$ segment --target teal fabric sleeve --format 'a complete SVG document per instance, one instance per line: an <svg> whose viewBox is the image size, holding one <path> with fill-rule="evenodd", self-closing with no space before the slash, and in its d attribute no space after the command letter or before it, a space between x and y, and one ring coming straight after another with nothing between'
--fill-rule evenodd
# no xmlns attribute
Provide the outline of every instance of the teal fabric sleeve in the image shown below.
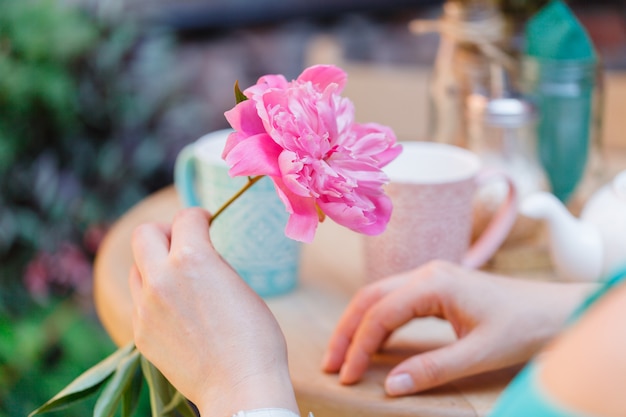
<svg viewBox="0 0 626 417"><path fill-rule="evenodd" d="M503 393L495 405L489 417L593 417L567 408L550 397L542 388L539 383L538 375L538 367L535 363L531 363L520 372Z"/></svg>
<svg viewBox="0 0 626 417"><path fill-rule="evenodd" d="M623 281L626 281L626 267L614 275L607 281L594 293L589 297L581 305L573 314L570 321L574 321L580 317L590 306L605 294L611 289Z"/></svg>
<svg viewBox="0 0 626 417"><path fill-rule="evenodd" d="M501 395L488 417L595 417L569 409L552 398L548 394L541 386L538 376L538 366L535 362L531 362L519 373ZM626 269L608 281L581 305L572 316L571 322L579 317L596 301L619 283L626 280Z"/></svg>

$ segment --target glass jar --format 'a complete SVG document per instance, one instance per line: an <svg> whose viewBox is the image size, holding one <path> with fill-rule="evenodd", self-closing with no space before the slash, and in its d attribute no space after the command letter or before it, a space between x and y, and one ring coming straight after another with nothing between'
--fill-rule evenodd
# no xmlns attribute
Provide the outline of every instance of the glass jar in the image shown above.
<svg viewBox="0 0 626 417"><path fill-rule="evenodd" d="M467 147L467 121L465 117L465 105L467 97L472 94L491 94L493 89L491 75L493 66L511 65L510 58L502 51L507 39L506 25L500 12L490 3L469 3L449 0L443 4L443 14L438 27L441 37L433 73L433 81L430 92L433 111L432 124L430 128L430 135L433 141ZM420 33L419 25L414 29Z"/></svg>
<svg viewBox="0 0 626 417"><path fill-rule="evenodd" d="M535 128L537 117L536 109L528 102L518 98L501 98L489 99L480 95L470 95L467 102L469 127L468 148L479 155L485 167L506 172L516 186L520 200L536 191L544 191L549 188L544 171L537 157ZM495 181L482 189L477 198L474 210L474 235L479 235L506 196L508 186L502 181ZM519 215L506 242L516 241L531 237L537 232L540 225L537 221Z"/></svg>

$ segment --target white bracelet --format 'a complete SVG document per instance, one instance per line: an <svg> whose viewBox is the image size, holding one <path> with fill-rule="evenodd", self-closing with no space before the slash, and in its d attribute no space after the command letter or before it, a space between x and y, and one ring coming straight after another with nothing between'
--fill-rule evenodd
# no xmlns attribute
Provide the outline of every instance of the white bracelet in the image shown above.
<svg viewBox="0 0 626 417"><path fill-rule="evenodd" d="M264 409L245 410L239 411L231 417L299 417L299 415L290 410L286 409L276 408L262 408ZM315 417L310 412L308 417Z"/></svg>

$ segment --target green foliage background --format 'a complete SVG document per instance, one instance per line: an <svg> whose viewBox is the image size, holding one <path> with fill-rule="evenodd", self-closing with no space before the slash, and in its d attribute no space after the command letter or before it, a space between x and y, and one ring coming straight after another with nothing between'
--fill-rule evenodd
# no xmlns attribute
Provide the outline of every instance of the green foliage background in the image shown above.
<svg viewBox="0 0 626 417"><path fill-rule="evenodd" d="M174 37L163 29L142 25L120 16L99 16L96 10L77 9L54 0L0 0L0 417L26 415L61 389L75 377L115 349L95 317L91 300L91 264L100 239L110 223L146 194L171 182L172 165L185 131L172 136L172 126L189 125L190 113L184 109L195 106L194 99L181 94L181 78L175 70ZM50 416L90 416L92 404L87 403ZM187 141L196 137L199 132L188 132Z"/></svg>

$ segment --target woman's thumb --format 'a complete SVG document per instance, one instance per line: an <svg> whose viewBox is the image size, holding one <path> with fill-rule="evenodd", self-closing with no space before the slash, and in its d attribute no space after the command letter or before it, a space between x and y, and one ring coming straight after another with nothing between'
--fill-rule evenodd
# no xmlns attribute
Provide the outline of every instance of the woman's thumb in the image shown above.
<svg viewBox="0 0 626 417"><path fill-rule="evenodd" d="M467 339L462 339L444 347L416 355L402 362L390 371L385 381L385 392L391 396L399 396L411 394L422 391L441 385L450 381L480 372L485 364L479 364L479 359L475 349L472 349L471 342L467 344Z"/></svg>

